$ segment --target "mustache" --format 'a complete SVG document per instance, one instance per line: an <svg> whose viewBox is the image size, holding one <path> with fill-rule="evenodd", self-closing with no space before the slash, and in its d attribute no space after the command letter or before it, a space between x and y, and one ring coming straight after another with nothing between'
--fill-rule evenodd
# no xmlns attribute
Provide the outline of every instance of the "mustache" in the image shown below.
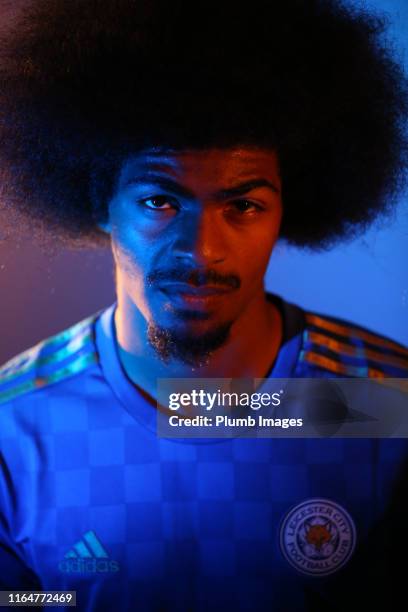
<svg viewBox="0 0 408 612"><path fill-rule="evenodd" d="M206 271L175 268L170 269L155 270L147 275L146 280L149 286L162 282L181 282L190 284L196 287L204 286L209 284L211 285L239 289L241 285L241 281L239 277L233 274L223 275L212 269Z"/></svg>

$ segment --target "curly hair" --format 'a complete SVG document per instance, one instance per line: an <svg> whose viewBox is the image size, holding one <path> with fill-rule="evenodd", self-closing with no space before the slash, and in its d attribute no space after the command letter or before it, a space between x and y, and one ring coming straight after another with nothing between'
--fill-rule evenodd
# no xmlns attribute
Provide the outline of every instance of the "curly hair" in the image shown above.
<svg viewBox="0 0 408 612"><path fill-rule="evenodd" d="M151 146L180 150L247 145L277 150L282 178L284 214L280 236L295 245L319 249L364 229L376 216L390 211L403 185L407 163L407 142L404 130L407 114L408 82L386 36L386 18L365 10L352 8L340 0L287 0L278 3L252 0L243 8L234 0L44 0L34 0L2 42L0 58L0 160L3 203L29 218L34 231L51 227L53 239L57 236L75 245L99 244L107 239L96 223L105 221L109 202L114 192L119 169L128 156Z"/></svg>

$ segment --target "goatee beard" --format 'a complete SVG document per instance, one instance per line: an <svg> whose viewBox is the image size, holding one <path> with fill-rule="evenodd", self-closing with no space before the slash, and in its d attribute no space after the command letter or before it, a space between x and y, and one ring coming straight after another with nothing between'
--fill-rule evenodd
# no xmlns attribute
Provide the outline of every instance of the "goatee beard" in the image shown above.
<svg viewBox="0 0 408 612"><path fill-rule="evenodd" d="M147 338L150 345L155 351L161 360L167 364L171 358L193 367L202 367L208 364L213 353L223 345L227 341L232 323L226 323L212 330L200 335L177 331L170 328L165 328L149 323L147 331Z"/></svg>

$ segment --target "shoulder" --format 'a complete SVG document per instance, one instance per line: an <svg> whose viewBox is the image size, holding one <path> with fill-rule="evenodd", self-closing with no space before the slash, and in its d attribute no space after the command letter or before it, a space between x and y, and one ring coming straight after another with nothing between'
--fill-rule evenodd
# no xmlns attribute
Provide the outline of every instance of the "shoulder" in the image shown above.
<svg viewBox="0 0 408 612"><path fill-rule="evenodd" d="M299 360L302 364L341 376L377 378L392 377L408 377L408 349L396 342L356 324L334 317L306 311L304 315L304 326L302 344Z"/></svg>
<svg viewBox="0 0 408 612"><path fill-rule="evenodd" d="M0 368L0 404L48 387L79 374L98 361L98 356L94 339L94 324L99 312L44 340L13 358Z"/></svg>

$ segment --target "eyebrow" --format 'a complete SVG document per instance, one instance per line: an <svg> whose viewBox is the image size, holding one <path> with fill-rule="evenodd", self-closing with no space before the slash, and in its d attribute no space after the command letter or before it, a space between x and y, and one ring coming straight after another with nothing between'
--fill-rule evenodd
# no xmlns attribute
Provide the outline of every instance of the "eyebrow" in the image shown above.
<svg viewBox="0 0 408 612"><path fill-rule="evenodd" d="M270 181L266 179L254 179L239 184L233 187L218 192L221 197L224 198L235 196L243 195L246 193L255 189L264 187L268 188L272 191L277 194L279 193L279 189Z"/></svg>
<svg viewBox="0 0 408 612"><path fill-rule="evenodd" d="M126 182L126 186L130 185L153 184L158 186L165 190L181 197L189 198L193 199L195 197L192 192L175 181L169 178L154 174L145 174L145 175L131 178ZM279 189L270 181L266 179L255 179L243 182L233 187L221 190L213 194L213 198L220 200L243 195L257 188L268 188L274 193L279 194Z"/></svg>

